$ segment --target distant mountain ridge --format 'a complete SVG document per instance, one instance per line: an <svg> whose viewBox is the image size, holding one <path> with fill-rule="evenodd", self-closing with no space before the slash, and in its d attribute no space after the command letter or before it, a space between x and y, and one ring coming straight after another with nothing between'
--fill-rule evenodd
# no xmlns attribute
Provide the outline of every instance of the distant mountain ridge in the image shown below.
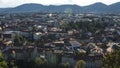
<svg viewBox="0 0 120 68"><path fill-rule="evenodd" d="M24 4L16 7L14 8L0 8L0 13L4 13L4 12L8 13L12 13L27 12L65 12L80 13L120 13L120 2L115 3L110 5L106 5L102 3L98 2L99 3L96 3L86 6L70 5L58 5L60 6L52 5L47 6L45 5L32 3L28 4Z"/></svg>

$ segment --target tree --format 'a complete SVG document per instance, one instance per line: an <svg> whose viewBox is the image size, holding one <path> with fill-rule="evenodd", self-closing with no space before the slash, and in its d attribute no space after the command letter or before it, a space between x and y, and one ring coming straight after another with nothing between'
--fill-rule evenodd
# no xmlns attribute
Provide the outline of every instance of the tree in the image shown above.
<svg viewBox="0 0 120 68"><path fill-rule="evenodd" d="M9 67L12 68L18 68L16 64L15 60L11 60L10 62L9 60Z"/></svg>
<svg viewBox="0 0 120 68"><path fill-rule="evenodd" d="M39 67L38 68L42 66L47 64L47 60L44 58L37 57L34 62L35 62L35 67Z"/></svg>
<svg viewBox="0 0 120 68"><path fill-rule="evenodd" d="M105 56L103 60L103 67L108 68L120 68L120 60L119 55L120 57L120 51L116 51L112 53Z"/></svg>
<svg viewBox="0 0 120 68"><path fill-rule="evenodd" d="M84 60L80 60L76 63L75 68L85 68L86 62Z"/></svg>
<svg viewBox="0 0 120 68"><path fill-rule="evenodd" d="M5 61L1 61L0 64L0 68L7 68L7 62Z"/></svg>
<svg viewBox="0 0 120 68"><path fill-rule="evenodd" d="M76 52L76 59L84 59L87 55L85 51L80 51L82 52L77 51L79 52Z"/></svg>
<svg viewBox="0 0 120 68"><path fill-rule="evenodd" d="M3 59L3 55L1 51L0 52L0 60Z"/></svg>
<svg viewBox="0 0 120 68"><path fill-rule="evenodd" d="M16 37L15 35L14 44L16 46L21 46L23 44L23 40L24 41L22 36L21 35L17 35Z"/></svg>
<svg viewBox="0 0 120 68"><path fill-rule="evenodd" d="M7 68L7 62L3 59L3 55L1 51L0 52L0 68Z"/></svg>
<svg viewBox="0 0 120 68"><path fill-rule="evenodd" d="M60 26L65 32L68 27L68 24L65 22Z"/></svg>
<svg viewBox="0 0 120 68"><path fill-rule="evenodd" d="M41 65L43 63L41 58L36 58L35 61L36 66L37 65Z"/></svg>
<svg viewBox="0 0 120 68"><path fill-rule="evenodd" d="M69 62L65 62L67 63L61 63L62 68L70 68L70 66Z"/></svg>

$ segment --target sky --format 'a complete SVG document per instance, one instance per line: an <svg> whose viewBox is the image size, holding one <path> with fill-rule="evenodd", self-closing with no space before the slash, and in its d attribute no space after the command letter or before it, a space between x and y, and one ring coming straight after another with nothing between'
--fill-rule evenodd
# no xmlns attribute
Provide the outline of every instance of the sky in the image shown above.
<svg viewBox="0 0 120 68"><path fill-rule="evenodd" d="M118 2L120 2L120 0L0 0L0 8L14 7L15 7L22 4L29 3L36 3L46 5L56 5L69 4L75 4L80 6L84 6L92 4L97 2L101 2L108 5Z"/></svg>

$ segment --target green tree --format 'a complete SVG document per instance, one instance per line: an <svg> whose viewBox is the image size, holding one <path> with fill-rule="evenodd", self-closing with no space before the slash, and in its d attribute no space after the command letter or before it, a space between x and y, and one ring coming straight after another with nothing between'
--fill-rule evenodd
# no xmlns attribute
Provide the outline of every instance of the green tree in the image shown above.
<svg viewBox="0 0 120 68"><path fill-rule="evenodd" d="M39 65L43 64L43 62L41 58L36 58L35 61L36 64Z"/></svg>
<svg viewBox="0 0 120 68"><path fill-rule="evenodd" d="M70 66L69 62L65 62L67 63L61 63L62 68L70 68Z"/></svg>
<svg viewBox="0 0 120 68"><path fill-rule="evenodd" d="M65 21L60 27L64 30L66 31L67 27L68 29L68 25Z"/></svg>
<svg viewBox="0 0 120 68"><path fill-rule="evenodd" d="M7 62L5 61L1 61L0 64L0 68L7 68Z"/></svg>
<svg viewBox="0 0 120 68"><path fill-rule="evenodd" d="M0 68L7 68L7 62L3 59L3 55L1 51L0 52Z"/></svg>
<svg viewBox="0 0 120 68"><path fill-rule="evenodd" d="M47 65L47 60L44 58L37 57L37 59L36 57L34 63L35 61L35 67L40 67L46 65Z"/></svg>
<svg viewBox="0 0 120 68"><path fill-rule="evenodd" d="M8 63L10 63L10 67L13 68L18 68L15 61L13 60L12 60Z"/></svg>
<svg viewBox="0 0 120 68"><path fill-rule="evenodd" d="M0 59L3 59L3 55L1 51L0 52Z"/></svg>
<svg viewBox="0 0 120 68"><path fill-rule="evenodd" d="M103 67L108 68L120 68L120 57L119 59L120 55L120 51L116 51L112 53L105 56L103 60Z"/></svg>
<svg viewBox="0 0 120 68"><path fill-rule="evenodd" d="M85 68L86 62L84 60L80 60L76 63L75 68Z"/></svg>

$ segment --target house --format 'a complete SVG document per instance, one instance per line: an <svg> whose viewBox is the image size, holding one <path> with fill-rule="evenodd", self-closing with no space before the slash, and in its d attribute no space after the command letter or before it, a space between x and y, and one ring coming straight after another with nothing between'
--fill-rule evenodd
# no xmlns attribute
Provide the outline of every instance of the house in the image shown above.
<svg viewBox="0 0 120 68"><path fill-rule="evenodd" d="M115 50L119 50L120 48L120 47L119 43L110 42L105 46L108 46L107 50L106 48L107 53L111 53L115 51Z"/></svg>
<svg viewBox="0 0 120 68"><path fill-rule="evenodd" d="M2 33L2 36L3 40L9 40L13 41L14 40L16 35L20 34L20 32L18 31L6 31Z"/></svg>
<svg viewBox="0 0 120 68"><path fill-rule="evenodd" d="M39 40L42 35L42 33L41 32L37 32L34 34L33 35L34 40L37 40L35 41Z"/></svg>
<svg viewBox="0 0 120 68"><path fill-rule="evenodd" d="M76 49L81 47L81 44L78 42L74 40L70 41L69 42L72 48L72 51L75 51Z"/></svg>

